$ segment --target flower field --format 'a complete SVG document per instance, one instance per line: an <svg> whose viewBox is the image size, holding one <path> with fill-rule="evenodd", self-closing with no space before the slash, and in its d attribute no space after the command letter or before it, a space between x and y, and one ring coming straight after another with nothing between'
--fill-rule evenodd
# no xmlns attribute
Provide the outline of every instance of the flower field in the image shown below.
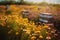
<svg viewBox="0 0 60 40"><path fill-rule="evenodd" d="M36 24L39 24L37 23L35 24L35 22L28 19L28 17L30 17L32 15L31 19L33 17L33 18L36 18L36 20L40 12L44 11L43 12L46 12L45 9L39 9L37 10L37 6L30 6L30 9L29 8L27 8L28 6L27 6L24 8L24 6L22 7L22 6L18 6L16 7L16 5L13 5L13 6L11 5L9 6L9 8L6 10L5 9L0 13L0 29L1 29L1 32L0 32L3 35L3 34L5 34L4 36L6 37L4 37L5 38L5 40L56 40L56 37L57 37L56 29L54 28L54 25L52 25L51 26L49 24L41 23L39 22L40 23L39 25L36 25ZM28 15L28 17L24 18L22 17L22 13L21 12L22 10L27 9L28 10L29 9L30 10L30 14ZM50 12L50 10L48 9L49 11L48 12ZM44 8L43 6L42 8ZM2 35L1 37L3 37ZM54 10L54 8L53 9ZM32 14L30 15L30 14ZM39 11L38 11L39 10Z"/></svg>

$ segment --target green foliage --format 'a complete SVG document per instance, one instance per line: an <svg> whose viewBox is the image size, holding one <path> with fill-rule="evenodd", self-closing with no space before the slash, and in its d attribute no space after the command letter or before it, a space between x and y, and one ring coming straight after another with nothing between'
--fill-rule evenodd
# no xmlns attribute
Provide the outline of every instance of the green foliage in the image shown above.
<svg viewBox="0 0 60 40"><path fill-rule="evenodd" d="M28 40L29 36L28 34L24 33L22 33L22 35L21 40Z"/></svg>
<svg viewBox="0 0 60 40"><path fill-rule="evenodd" d="M45 38L47 34L46 35L47 30L46 29L42 29L40 35L41 35Z"/></svg>

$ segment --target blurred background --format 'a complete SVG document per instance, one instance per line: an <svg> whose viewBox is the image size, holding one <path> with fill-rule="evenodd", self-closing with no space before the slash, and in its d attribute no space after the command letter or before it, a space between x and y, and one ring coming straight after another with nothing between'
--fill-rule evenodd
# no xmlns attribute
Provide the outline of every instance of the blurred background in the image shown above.
<svg viewBox="0 0 60 40"><path fill-rule="evenodd" d="M60 40L60 35L59 37L60 33L60 0L0 0L0 40Z"/></svg>

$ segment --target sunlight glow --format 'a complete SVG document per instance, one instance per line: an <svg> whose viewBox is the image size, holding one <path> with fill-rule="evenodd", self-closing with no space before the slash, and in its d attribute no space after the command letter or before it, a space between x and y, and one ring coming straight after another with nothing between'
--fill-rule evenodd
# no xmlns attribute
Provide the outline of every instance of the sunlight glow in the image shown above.
<svg viewBox="0 0 60 40"><path fill-rule="evenodd" d="M40 3L38 2L44 2L56 4L60 4L60 0L25 0L23 1L34 2L34 3L36 2Z"/></svg>

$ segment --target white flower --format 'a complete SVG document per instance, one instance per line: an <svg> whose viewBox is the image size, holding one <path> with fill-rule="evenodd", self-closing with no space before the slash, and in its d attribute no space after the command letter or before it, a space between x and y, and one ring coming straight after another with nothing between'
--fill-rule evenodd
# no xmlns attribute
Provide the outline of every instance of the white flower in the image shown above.
<svg viewBox="0 0 60 40"><path fill-rule="evenodd" d="M49 37L46 37L46 39L51 39L50 35Z"/></svg>

